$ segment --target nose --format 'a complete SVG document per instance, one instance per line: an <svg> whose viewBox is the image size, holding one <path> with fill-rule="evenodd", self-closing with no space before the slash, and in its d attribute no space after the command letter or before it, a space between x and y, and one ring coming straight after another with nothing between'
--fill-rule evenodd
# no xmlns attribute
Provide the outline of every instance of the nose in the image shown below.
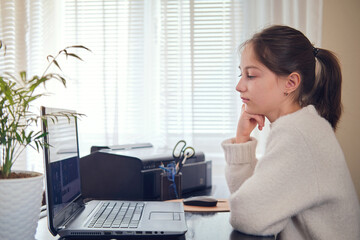
<svg viewBox="0 0 360 240"><path fill-rule="evenodd" d="M241 76L239 80L239 81L236 87L236 91L241 92L239 93L244 92L246 91L246 85L243 79L242 78Z"/></svg>

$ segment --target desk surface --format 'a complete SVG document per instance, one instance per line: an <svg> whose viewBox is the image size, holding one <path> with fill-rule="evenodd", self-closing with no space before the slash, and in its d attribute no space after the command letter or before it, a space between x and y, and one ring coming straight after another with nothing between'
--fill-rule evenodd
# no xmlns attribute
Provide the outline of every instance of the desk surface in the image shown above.
<svg viewBox="0 0 360 240"><path fill-rule="evenodd" d="M224 239L235 240L267 240L276 239L273 237L264 237L250 236L239 232L234 230L229 223L229 212L222 212L220 213L207 214L195 213L185 213L188 230L184 236L173 238L173 240L220 240ZM47 221L46 217L39 220L37 231L35 238L38 240L66 240L51 235L47 228ZM146 238L142 238L136 237L137 240L142 239L149 239L147 235ZM135 238L126 237L127 240ZM150 238L155 239L157 238Z"/></svg>
<svg viewBox="0 0 360 240"><path fill-rule="evenodd" d="M265 240L276 239L273 237L259 237L246 235L234 230L233 229L229 222L229 212L211 213L191 213L187 212L185 213L188 230L185 236L174 238L177 240L220 240L224 239L237 240ZM193 195L211 195L217 198L227 198L229 194L227 186L224 177L213 177L213 188L194 193ZM37 231L35 238L38 240L60 240L60 238L52 236L47 227L47 219L46 217L39 220ZM145 239L149 239L148 235ZM138 237L135 239L143 239ZM130 237L125 239L131 239Z"/></svg>

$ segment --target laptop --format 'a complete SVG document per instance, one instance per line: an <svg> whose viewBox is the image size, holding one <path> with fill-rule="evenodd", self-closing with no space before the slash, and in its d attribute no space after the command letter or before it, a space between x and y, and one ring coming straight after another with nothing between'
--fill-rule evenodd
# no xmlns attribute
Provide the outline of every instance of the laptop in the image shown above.
<svg viewBox="0 0 360 240"><path fill-rule="evenodd" d="M76 113L73 111L51 108L41 107L42 125L42 131L48 133L44 138L45 143L50 146L44 148L44 161L46 184L46 196L48 224L49 231L55 236L58 235L62 237L100 237L141 236L167 236L184 235L187 230L185 219L184 209L182 203L176 202L141 201L130 201L108 200L110 201L97 200L85 201L81 193L81 187L79 163L79 153L77 123L77 117L68 118L59 114L62 112L69 112ZM58 113L57 121L54 121L46 115L50 113Z"/></svg>

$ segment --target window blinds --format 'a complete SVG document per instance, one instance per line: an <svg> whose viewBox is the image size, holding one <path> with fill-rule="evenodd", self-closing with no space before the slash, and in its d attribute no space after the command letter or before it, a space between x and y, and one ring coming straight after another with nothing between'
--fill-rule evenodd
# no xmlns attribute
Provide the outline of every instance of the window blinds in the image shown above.
<svg viewBox="0 0 360 240"><path fill-rule="evenodd" d="M77 74L72 76L77 94L78 109L86 113L89 117L80 123L84 126L80 132L86 147L97 144L119 144L131 142L150 142L171 147L178 140L183 138L199 149L210 154L221 154L220 143L225 136L233 136L237 122L239 98L235 91L238 61L237 47L240 42L241 6L240 1L222 0L191 0L179 1L175 0L147 1L136 0L108 1L77 1L65 1L64 14L64 36L66 45L82 44L92 49L94 55L79 66L71 66ZM89 137L95 135L99 137L93 138Z"/></svg>
<svg viewBox="0 0 360 240"><path fill-rule="evenodd" d="M236 47L240 40L240 28L241 6L239 1L226 0L222 1L200 1L192 0L182 1L162 1L161 8L161 81L164 94L165 116L163 124L166 128L168 139L174 139L184 136L193 140L195 145L211 154L220 153L220 142L227 136L233 136L237 120L238 98L235 92L237 60Z"/></svg>
<svg viewBox="0 0 360 240"><path fill-rule="evenodd" d="M40 69L43 71L41 63L42 63L43 29L42 19L43 15L43 0L26 0L22 1L4 0L0 0L0 38L6 46L6 55L3 47L0 52L0 74L2 77L6 73L18 77L20 71L26 71L28 77L41 74ZM28 170L37 171L41 172L43 168L42 165L42 156L36 153L32 148L28 147L22 152L20 156L15 162L13 169Z"/></svg>
<svg viewBox="0 0 360 240"><path fill-rule="evenodd" d="M228 132L234 129L230 124L236 116L233 94L234 90L234 80L236 65L234 57L236 41L233 23L233 1L163 1L161 15L162 19L161 24L162 33L161 38L161 73L162 87L166 97L167 128L169 133L179 133L188 131L193 134L220 133Z"/></svg>
<svg viewBox="0 0 360 240"><path fill-rule="evenodd" d="M88 115L79 122L81 155L88 154L91 145L102 144L117 144L137 142L151 142L155 145L166 145L171 148L177 140L184 139L198 150L205 151L208 160L214 160L218 157L223 158L220 142L225 138L234 136L241 102L234 89L238 79L236 71L239 61L236 49L241 42L263 27L272 24L286 24L302 30L318 47L321 42L321 27L322 1L290 1L285 3L277 1L235 0L73 0L57 1L35 0L0 0L0 38L8 45L6 58L0 57L0 73L7 72L15 73L21 70L28 70L28 75L41 74L46 66L46 55L54 54L65 46L81 44L93 49L91 54L77 53L84 58L84 63L72 60L61 61L61 65L69 80L67 90L56 84L47 88L53 95L47 99L41 100L41 105L73 109ZM34 155L32 149L16 162L17 168L42 171L41 155ZM258 137L259 142L257 149L262 154L268 130L264 131Z"/></svg>
<svg viewBox="0 0 360 240"><path fill-rule="evenodd" d="M152 64L148 51L145 47L149 38L149 30L145 29L145 19L152 14L145 11L145 1L66 1L64 8L64 37L65 45L81 44L91 49L93 54L86 59L85 64L71 65L67 72L74 72L78 74L72 76L73 80L71 84L74 91L71 102L75 103L78 110L84 112L88 117L82 121L80 128L82 128L81 134L82 140L88 151L91 145L102 144L111 145L132 142L146 141L146 136L154 135L147 123L152 119L147 114L153 102L150 91L146 86L151 84L152 75L147 74Z"/></svg>

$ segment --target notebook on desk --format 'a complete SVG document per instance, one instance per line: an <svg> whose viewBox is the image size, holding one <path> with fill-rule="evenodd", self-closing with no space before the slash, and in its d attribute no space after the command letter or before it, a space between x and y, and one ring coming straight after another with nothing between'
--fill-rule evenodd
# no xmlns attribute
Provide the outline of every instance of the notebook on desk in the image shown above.
<svg viewBox="0 0 360 240"><path fill-rule="evenodd" d="M79 162L79 152L77 126L77 119L63 116L58 116L55 122L49 119L46 114L60 112L70 112L72 111L41 107L41 114L43 118L48 120L42 122L43 132L49 133L44 137L44 141L49 147L44 147L44 163L46 183L46 191L48 226L49 230L54 236L58 234L62 237L88 237L101 236L114 237L132 235L182 235L186 233L187 229L183 207L181 203L131 201L98 201L96 200L85 202L81 193L81 188Z"/></svg>

